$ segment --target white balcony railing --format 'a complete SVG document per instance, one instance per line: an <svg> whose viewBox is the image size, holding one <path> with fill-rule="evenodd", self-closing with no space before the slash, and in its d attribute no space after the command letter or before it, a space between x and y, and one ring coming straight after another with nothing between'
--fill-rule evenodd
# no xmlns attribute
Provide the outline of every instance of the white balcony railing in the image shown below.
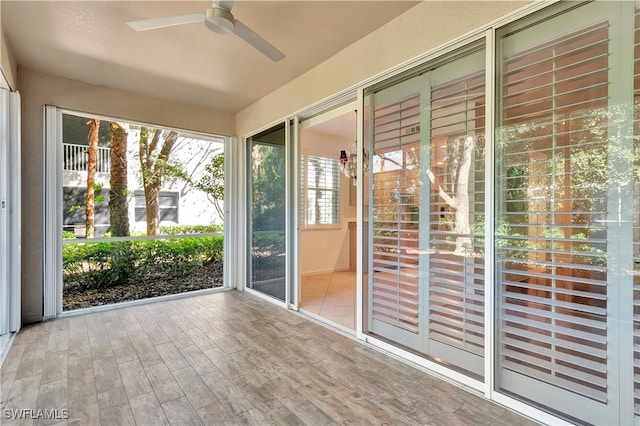
<svg viewBox="0 0 640 426"><path fill-rule="evenodd" d="M88 155L88 146L86 145L63 143L63 169L69 171L87 171ZM98 147L97 158L97 172L110 173L110 148Z"/></svg>

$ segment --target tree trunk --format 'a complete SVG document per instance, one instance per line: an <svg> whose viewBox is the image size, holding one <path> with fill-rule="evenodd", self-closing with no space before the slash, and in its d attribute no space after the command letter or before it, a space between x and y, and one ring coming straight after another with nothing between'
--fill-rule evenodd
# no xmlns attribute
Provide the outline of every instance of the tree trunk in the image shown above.
<svg viewBox="0 0 640 426"><path fill-rule="evenodd" d="M454 253L461 256L473 256L474 252L472 239L470 235L471 231L469 217L470 206L469 205L469 177L472 160L472 156L475 145L474 137L469 136L465 139L463 152L456 184L455 198L457 202L457 207L455 213L455 232L459 234L456 240L456 247Z"/></svg>
<svg viewBox="0 0 640 426"><path fill-rule="evenodd" d="M469 217L470 208L469 203L469 177L473 154L475 146L475 137L469 136L464 139L462 153L459 149L459 140L454 140L453 158L452 177L454 185L453 196L449 195L441 186L436 184L435 177L430 170L426 171L434 189L437 185L438 194L447 204L451 208L455 210L455 219L454 232L457 234L456 239L456 246L453 254L459 256L470 257L474 256L474 252Z"/></svg>
<svg viewBox="0 0 640 426"><path fill-rule="evenodd" d="M158 147L162 134L162 129L155 129L151 142L149 142L150 130L146 127L141 128L140 139L139 154L142 173L142 177L145 194L145 200L147 227L147 235L157 235L159 228L160 221L159 202L159 194L162 184L162 179L166 171L166 167L170 153L178 137L178 133L174 131L169 132L164 141L161 148L158 153Z"/></svg>
<svg viewBox="0 0 640 426"><path fill-rule="evenodd" d="M95 234L95 176L97 169L98 137L100 122L100 120L94 119L90 119L87 123L90 127L88 138L88 144L87 175L87 183L85 205L86 227L86 238L93 238Z"/></svg>
<svg viewBox="0 0 640 426"><path fill-rule="evenodd" d="M110 122L111 138L111 162L110 185L110 196L109 200L110 214L110 225L111 235L114 237L130 236L129 228L127 186L127 134L122 126L116 122Z"/></svg>

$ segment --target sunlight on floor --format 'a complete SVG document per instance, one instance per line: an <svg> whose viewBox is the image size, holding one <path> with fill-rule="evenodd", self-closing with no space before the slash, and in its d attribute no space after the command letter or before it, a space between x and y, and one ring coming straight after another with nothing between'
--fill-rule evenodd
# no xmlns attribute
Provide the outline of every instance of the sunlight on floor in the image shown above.
<svg viewBox="0 0 640 426"><path fill-rule="evenodd" d="M355 327L356 273L352 271L343 271L338 272L308 275L303 275L302 279L301 304L302 309L321 316L329 320L354 330Z"/></svg>

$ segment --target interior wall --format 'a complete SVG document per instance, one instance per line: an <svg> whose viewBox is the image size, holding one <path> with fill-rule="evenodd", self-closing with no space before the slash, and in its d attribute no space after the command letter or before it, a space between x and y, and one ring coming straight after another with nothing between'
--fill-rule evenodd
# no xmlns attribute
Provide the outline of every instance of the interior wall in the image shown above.
<svg viewBox="0 0 640 426"><path fill-rule="evenodd" d="M350 180L341 173L340 186L340 224L310 229L302 229L300 237L301 250L300 251L301 273L305 274L349 270L349 232L348 225L349 221L355 221L356 213L356 206L349 204L350 200L349 193L352 185ZM354 140L316 132L310 128L301 130L301 153L331 158L338 158L341 150L350 146Z"/></svg>
<svg viewBox="0 0 640 426"><path fill-rule="evenodd" d="M174 102L58 77L33 71L20 67L18 71L18 81L22 97L22 219L23 226L22 239L22 301L23 322L28 323L43 320L43 270L42 266L43 230L43 131L43 107L47 105L165 126L223 135L232 135L235 128L234 115L198 106Z"/></svg>
<svg viewBox="0 0 640 426"><path fill-rule="evenodd" d="M236 134L242 136L337 93L418 56L529 3L531 1L425 1L412 8L372 33L348 47L314 68L258 101L236 115Z"/></svg>
<svg viewBox="0 0 640 426"><path fill-rule="evenodd" d="M13 52L9 48L2 28L1 19L0 20L0 71L4 76L12 90L17 90L17 66ZM0 3L0 17L2 12L1 9L1 0Z"/></svg>

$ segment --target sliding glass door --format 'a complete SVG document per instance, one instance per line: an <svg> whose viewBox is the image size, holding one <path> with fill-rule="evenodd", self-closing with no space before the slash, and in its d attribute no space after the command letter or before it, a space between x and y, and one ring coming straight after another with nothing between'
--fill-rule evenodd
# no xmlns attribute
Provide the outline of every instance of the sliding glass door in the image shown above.
<svg viewBox="0 0 640 426"><path fill-rule="evenodd" d="M484 327L484 199L485 53L482 45L475 45L445 62L426 70L418 76L371 94L371 142L372 161L371 174L369 300L369 332L429 356L434 360L478 378L483 377Z"/></svg>
<svg viewBox="0 0 640 426"><path fill-rule="evenodd" d="M632 165L638 158L638 143L633 136L634 104L634 2L604 2L592 3L533 24L531 19L517 23L499 32L499 126L496 142L496 200L495 235L497 278L497 384L499 390L535 402L542 407L594 424L631 424L631 417L622 417L621 404L632 403L631 329L633 286L637 281L638 253L637 200L638 175Z"/></svg>
<svg viewBox="0 0 640 426"><path fill-rule="evenodd" d="M248 287L283 302L287 301L286 282L287 271L286 232L286 160L286 136L284 122L252 137L248 138L247 157L249 176L248 202L249 214L249 249Z"/></svg>

